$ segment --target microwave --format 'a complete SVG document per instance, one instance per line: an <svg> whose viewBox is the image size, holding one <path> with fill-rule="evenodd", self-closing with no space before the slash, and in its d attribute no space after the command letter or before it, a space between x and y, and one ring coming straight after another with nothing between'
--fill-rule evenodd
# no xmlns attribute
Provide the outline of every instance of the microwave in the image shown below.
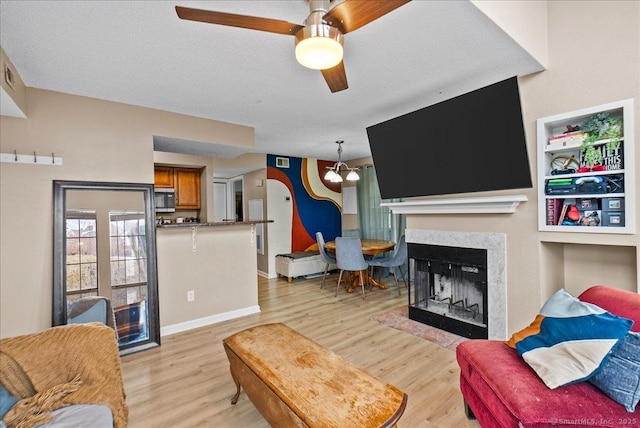
<svg viewBox="0 0 640 428"><path fill-rule="evenodd" d="M154 192L155 208L156 213L168 213L175 212L176 203L175 196L175 190L172 188L155 188Z"/></svg>

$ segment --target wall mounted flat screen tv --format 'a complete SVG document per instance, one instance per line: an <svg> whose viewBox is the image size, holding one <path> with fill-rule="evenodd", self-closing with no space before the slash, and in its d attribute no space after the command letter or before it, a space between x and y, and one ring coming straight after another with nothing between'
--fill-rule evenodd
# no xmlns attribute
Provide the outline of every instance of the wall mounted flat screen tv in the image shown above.
<svg viewBox="0 0 640 428"><path fill-rule="evenodd" d="M517 77L503 81L366 128L381 195L383 199L527 188L532 188L532 183L523 123Z"/></svg>

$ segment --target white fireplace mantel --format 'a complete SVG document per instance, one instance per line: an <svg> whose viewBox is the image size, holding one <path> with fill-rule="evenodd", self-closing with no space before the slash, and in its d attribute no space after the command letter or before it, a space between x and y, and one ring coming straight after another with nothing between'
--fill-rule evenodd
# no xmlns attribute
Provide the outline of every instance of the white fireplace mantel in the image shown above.
<svg viewBox="0 0 640 428"><path fill-rule="evenodd" d="M463 198L447 198L416 200L401 202L381 203L381 206L385 206L390 208L394 214L503 214L514 213L520 203L528 201L527 195L507 195L505 196L475 197Z"/></svg>

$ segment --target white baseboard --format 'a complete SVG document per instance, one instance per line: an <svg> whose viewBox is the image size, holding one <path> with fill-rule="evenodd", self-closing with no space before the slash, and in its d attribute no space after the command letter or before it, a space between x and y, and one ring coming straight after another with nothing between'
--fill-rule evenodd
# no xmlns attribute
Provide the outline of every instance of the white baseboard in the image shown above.
<svg viewBox="0 0 640 428"><path fill-rule="evenodd" d="M262 278L272 279L277 278L278 275L276 274L270 274L267 272L263 272L265 271L258 270L257 272L259 276L264 277Z"/></svg>
<svg viewBox="0 0 640 428"><path fill-rule="evenodd" d="M249 307L210 316L172 325L161 327L160 332L160 336L166 336L217 323L261 312L260 308L257 304L256 306Z"/></svg>

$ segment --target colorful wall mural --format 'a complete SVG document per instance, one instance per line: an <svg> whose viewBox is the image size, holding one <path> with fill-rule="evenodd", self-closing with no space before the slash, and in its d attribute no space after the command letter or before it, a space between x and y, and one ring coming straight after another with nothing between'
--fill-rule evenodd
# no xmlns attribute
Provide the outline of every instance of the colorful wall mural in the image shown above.
<svg viewBox="0 0 640 428"><path fill-rule="evenodd" d="M325 181L323 177L326 171L326 167L332 166L334 162L314 159L272 155L267 155L267 179L279 181L289 190L292 204L291 251L303 251L315 243L315 235L317 231L322 232L326 241L334 240L336 236L340 236L341 230L342 195L340 183ZM288 168L276 166L276 158L288 159ZM268 203L277 203L272 200Z"/></svg>

